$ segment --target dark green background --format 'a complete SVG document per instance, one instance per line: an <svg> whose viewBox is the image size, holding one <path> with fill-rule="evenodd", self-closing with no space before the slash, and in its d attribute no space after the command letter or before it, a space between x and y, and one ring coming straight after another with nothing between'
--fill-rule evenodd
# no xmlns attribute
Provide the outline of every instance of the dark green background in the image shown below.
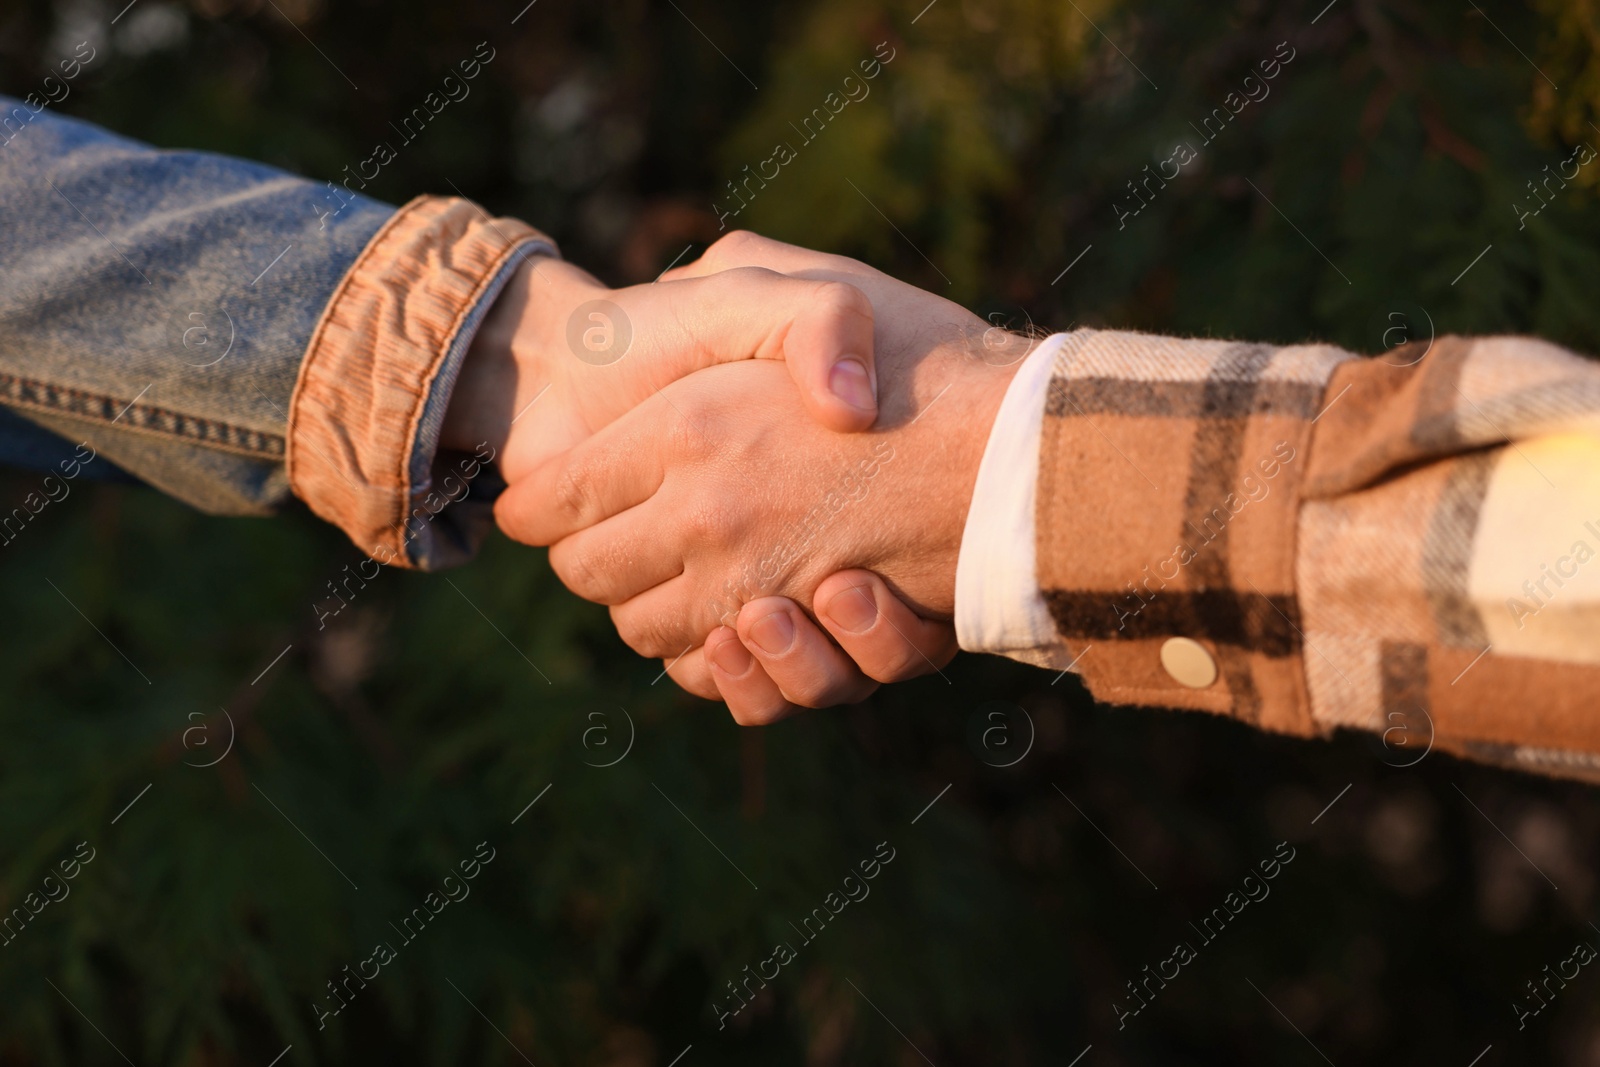
<svg viewBox="0 0 1600 1067"><path fill-rule="evenodd" d="M357 555L337 532L300 513L273 522L202 517L147 490L81 486L0 553L6 608L0 626L0 901L8 910L83 839L98 856L0 957L0 1064L132 1063L265 1065L292 1042L283 1063L514 1064L605 1065L728 1064L1060 1064L1158 1064L1471 1063L1600 1064L1600 975L1585 972L1519 1034L1512 998L1592 929L1600 807L1589 789L1427 757L1415 769L1361 737L1297 743L1200 715L1095 707L1071 678L967 656L938 676L760 731L739 731L721 708L679 694L552 579L543 555L496 539L477 563L445 576L385 572L321 633L310 605ZM391 200L458 190L553 232L569 256L617 284L642 280L717 234L711 202L886 40L897 57L738 221L771 235L857 256L1016 326L1098 324L1281 341L1321 338L1376 353L1395 321L1445 332L1524 331L1600 352L1600 213L1591 172L1520 232L1512 203L1579 141L1598 143L1600 9L1591 1L1337 0L1280 4L978 0L921 1L541 0L510 25L522 2L141 0L104 36L118 3L8 3L0 13L0 89L24 94L88 32L102 49L61 109L155 143L239 153L324 178L359 160L481 40L497 50L484 75L383 173L371 191ZM316 1032L311 1000L485 839L497 859L326 1031ZM1110 1004L1283 839L1298 850L1265 902L1252 906L1121 1033ZM883 840L897 858L726 1032L710 1003ZM1123 231L1111 205L1283 40L1297 50L1271 89ZM1014 768L989 767L1026 740L1015 712L1010 751L979 744L995 700L1027 709L1037 741ZM6 508L34 486L29 476L4 476Z"/></svg>

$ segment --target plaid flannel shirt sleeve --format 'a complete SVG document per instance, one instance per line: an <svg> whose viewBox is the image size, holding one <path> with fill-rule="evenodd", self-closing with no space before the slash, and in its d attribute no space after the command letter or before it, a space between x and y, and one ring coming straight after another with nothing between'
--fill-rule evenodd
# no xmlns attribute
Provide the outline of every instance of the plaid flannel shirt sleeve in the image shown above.
<svg viewBox="0 0 1600 1067"><path fill-rule="evenodd" d="M1044 404L1035 510L1038 586L1066 655L1098 700L1212 711L1279 732L1316 736L1344 726L1378 731L1400 751L1441 750L1523 768L1600 779L1600 369L1600 365L1533 337L1443 338L1365 359L1326 345L1276 346L1083 330L1067 336L1056 352Z"/></svg>

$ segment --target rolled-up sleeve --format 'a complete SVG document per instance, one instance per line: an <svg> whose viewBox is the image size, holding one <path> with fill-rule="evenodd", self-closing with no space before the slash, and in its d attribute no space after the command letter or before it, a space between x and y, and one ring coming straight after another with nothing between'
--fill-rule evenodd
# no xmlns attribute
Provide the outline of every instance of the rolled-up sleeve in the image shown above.
<svg viewBox="0 0 1600 1067"><path fill-rule="evenodd" d="M453 197L421 197L399 210L361 195L361 182L317 182L249 161L196 151L156 149L53 112L44 102L0 100L0 210L9 222L0 240L6 268L0 295L0 462L39 468L60 456L93 454L86 477L132 477L212 514L266 515L298 500L345 531L362 550L395 565L430 568L461 561L478 545L488 525L487 479L470 485L492 456L454 458L441 470L437 443L452 389L477 327L521 258L557 254L552 242L520 221L492 218L471 202Z"/></svg>
<svg viewBox="0 0 1600 1067"><path fill-rule="evenodd" d="M491 218L470 201L424 196L401 208L370 242L335 289L309 341L289 410L287 461L291 488L316 513L345 530L359 547L383 561L431 569L461 561L475 549L492 518L485 500L464 501L474 474L493 455L475 455L456 473L436 460L439 436L451 390L477 326L518 265L530 255L555 253L551 242L517 219Z"/></svg>

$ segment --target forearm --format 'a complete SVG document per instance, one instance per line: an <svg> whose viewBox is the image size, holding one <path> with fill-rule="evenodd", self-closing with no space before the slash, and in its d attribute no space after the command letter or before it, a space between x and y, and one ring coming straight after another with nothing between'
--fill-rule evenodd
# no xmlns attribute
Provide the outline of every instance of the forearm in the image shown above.
<svg viewBox="0 0 1600 1067"><path fill-rule="evenodd" d="M102 458L207 511L261 513L281 504L289 494L283 470L287 411L305 344L332 290L392 208L356 197L323 227L316 210L327 206L316 186L255 164L198 153L157 151L94 127L6 100L7 140L0 148L0 209L11 222L6 235L7 278L0 294L0 371L4 403L21 417L72 441L89 439ZM18 111L31 117L18 129Z"/></svg>

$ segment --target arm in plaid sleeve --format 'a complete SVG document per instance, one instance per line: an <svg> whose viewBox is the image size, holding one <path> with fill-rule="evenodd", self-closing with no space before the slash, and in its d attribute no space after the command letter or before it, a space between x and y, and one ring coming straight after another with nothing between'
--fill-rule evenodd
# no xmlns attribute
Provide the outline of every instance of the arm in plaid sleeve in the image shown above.
<svg viewBox="0 0 1600 1067"><path fill-rule="evenodd" d="M1425 745L1527 769L1600 777L1600 366L1534 338L1442 339L1366 360L1327 346L1271 346L1081 330L1053 341L1051 375L1033 410L1042 412L1035 511L1037 583L1065 655L1100 700L1213 711L1278 731L1310 736L1346 726L1401 733L1420 752Z"/></svg>

